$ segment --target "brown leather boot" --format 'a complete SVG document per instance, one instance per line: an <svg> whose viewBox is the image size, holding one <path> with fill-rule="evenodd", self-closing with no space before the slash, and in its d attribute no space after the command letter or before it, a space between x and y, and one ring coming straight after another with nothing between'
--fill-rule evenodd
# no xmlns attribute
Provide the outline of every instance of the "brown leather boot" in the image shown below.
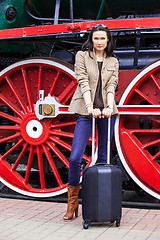
<svg viewBox="0 0 160 240"><path fill-rule="evenodd" d="M67 186L68 190L68 202L67 211L63 218L65 219L63 220L71 220L73 217L74 212L75 212L75 216L77 219L78 215L78 210L79 204L78 199L78 195L80 187L81 186L71 186L69 185Z"/></svg>

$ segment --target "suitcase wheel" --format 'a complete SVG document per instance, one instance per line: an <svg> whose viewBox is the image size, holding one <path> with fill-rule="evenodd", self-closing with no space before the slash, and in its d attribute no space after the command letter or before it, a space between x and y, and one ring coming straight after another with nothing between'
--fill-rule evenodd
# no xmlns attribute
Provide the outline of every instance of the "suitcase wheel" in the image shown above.
<svg viewBox="0 0 160 240"><path fill-rule="evenodd" d="M116 227L119 227L120 225L120 220L116 220Z"/></svg>
<svg viewBox="0 0 160 240"><path fill-rule="evenodd" d="M110 221L110 223L114 223L115 220L111 220L113 221Z"/></svg>
<svg viewBox="0 0 160 240"><path fill-rule="evenodd" d="M83 221L82 225L83 223L83 228L86 229L88 229L89 225L90 224L85 221Z"/></svg>

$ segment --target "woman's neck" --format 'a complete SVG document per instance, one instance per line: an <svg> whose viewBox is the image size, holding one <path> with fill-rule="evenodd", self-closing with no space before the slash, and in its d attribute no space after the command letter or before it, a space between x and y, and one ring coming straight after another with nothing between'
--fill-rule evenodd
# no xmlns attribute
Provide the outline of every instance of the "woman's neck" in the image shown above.
<svg viewBox="0 0 160 240"><path fill-rule="evenodd" d="M96 60L100 62L101 61L103 61L103 56L104 52L96 52L98 51L95 52Z"/></svg>
<svg viewBox="0 0 160 240"><path fill-rule="evenodd" d="M96 56L96 60L99 62L102 62L103 60L103 56Z"/></svg>

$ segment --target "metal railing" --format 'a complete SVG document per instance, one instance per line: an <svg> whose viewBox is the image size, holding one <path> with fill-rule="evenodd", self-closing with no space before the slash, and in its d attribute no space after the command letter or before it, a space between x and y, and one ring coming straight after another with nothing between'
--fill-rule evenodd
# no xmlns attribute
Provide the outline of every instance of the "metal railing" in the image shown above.
<svg viewBox="0 0 160 240"><path fill-rule="evenodd" d="M24 3L24 9L25 11L32 19L37 20L43 22L47 21L51 22L55 24L58 24L60 22L69 22L71 23L79 21L79 19L74 19L73 14L73 0L69 0L70 12L70 18L68 19L63 19L59 18L60 8L60 6L61 0L56 0L55 7L54 18L44 18L34 15L29 9L29 8L31 4L31 2L29 5L29 0L25 0ZM35 7L33 6L32 6L33 8ZM83 21L85 20L80 20Z"/></svg>

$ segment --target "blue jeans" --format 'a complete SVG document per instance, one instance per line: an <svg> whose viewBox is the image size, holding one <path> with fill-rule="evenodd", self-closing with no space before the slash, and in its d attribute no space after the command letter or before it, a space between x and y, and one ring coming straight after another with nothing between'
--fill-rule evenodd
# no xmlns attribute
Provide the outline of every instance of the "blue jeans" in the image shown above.
<svg viewBox="0 0 160 240"><path fill-rule="evenodd" d="M73 141L72 144L72 148L69 163L69 173L68 171L69 185L72 186L79 186L81 168L81 164L86 146L87 144L92 131L92 118L86 118L79 116L76 123ZM98 130L98 157L97 161L100 162L107 162L107 149L108 129L108 119L106 118L97 118L96 121L97 126ZM111 118L111 139L112 139L114 128L116 118L115 116Z"/></svg>

